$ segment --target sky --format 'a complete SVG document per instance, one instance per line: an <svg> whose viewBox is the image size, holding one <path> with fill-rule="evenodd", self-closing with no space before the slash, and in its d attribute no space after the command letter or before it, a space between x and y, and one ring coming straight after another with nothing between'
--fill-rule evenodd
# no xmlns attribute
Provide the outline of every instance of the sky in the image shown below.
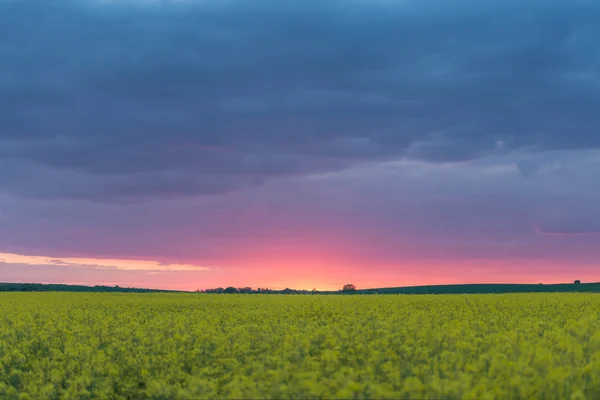
<svg viewBox="0 0 600 400"><path fill-rule="evenodd" d="M340 0L0 0L0 281L112 285L190 290L231 286L336 290L351 282L359 288L462 283L539 283L600 281L600 49L600 2L593 0Z"/></svg>

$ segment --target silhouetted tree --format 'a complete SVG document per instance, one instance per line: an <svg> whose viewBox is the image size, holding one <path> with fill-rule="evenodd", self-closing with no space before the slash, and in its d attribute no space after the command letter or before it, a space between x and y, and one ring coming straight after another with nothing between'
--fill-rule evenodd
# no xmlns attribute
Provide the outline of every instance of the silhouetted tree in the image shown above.
<svg viewBox="0 0 600 400"><path fill-rule="evenodd" d="M342 290L344 292L351 292L356 291L356 286L352 284L345 284Z"/></svg>
<svg viewBox="0 0 600 400"><path fill-rule="evenodd" d="M209 293L215 293L219 294L223 293L225 289L221 287L219 287L217 288L208 289L204 292Z"/></svg>
<svg viewBox="0 0 600 400"><path fill-rule="evenodd" d="M226 287L228 288L224 289L224 293L229 294L231 294L238 293L238 289L234 287Z"/></svg>
<svg viewBox="0 0 600 400"><path fill-rule="evenodd" d="M576 280L575 279L574 284L581 284L581 281L580 280Z"/></svg>

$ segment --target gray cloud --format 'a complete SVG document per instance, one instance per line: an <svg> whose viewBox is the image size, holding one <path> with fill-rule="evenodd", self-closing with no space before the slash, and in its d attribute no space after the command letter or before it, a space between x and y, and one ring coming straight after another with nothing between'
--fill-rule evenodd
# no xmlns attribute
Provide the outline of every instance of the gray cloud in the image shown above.
<svg viewBox="0 0 600 400"><path fill-rule="evenodd" d="M514 152L600 148L600 51L598 47L600 6L594 1L521 2L517 1L443 1L371 2L347 1L220 1L108 2L77 0L0 1L0 167L11 174L0 173L0 190L23 197L122 202L158 197L222 193L266 182L273 177L337 171L362 162L406 158L437 162L465 161ZM521 162L521 174L530 176L538 169Z"/></svg>

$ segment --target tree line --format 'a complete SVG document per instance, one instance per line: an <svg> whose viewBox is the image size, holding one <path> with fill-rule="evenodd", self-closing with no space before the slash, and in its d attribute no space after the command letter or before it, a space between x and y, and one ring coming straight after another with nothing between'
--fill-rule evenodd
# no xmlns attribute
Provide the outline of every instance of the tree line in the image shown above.
<svg viewBox="0 0 600 400"><path fill-rule="evenodd" d="M322 293L315 289L311 290L299 290L287 288L282 290L274 290L267 288L261 288L253 289L250 287L244 287L238 288L231 286L225 288L221 287L209 289L202 291L196 291L206 293L229 294L276 294L311 294ZM356 286L352 284L347 284L339 291L344 293L352 292L356 292Z"/></svg>
<svg viewBox="0 0 600 400"><path fill-rule="evenodd" d="M162 292L175 292L173 291L151 289L120 287L119 285L111 286L98 285L94 286L60 284L24 283L0 283L0 292L114 292L137 293Z"/></svg>

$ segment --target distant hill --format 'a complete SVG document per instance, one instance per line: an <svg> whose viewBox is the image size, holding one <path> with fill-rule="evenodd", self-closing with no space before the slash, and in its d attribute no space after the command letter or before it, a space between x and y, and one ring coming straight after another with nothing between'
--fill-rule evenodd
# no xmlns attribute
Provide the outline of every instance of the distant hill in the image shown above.
<svg viewBox="0 0 600 400"><path fill-rule="evenodd" d="M341 290L331 291L314 291L288 289L280 290L266 290L258 291L247 288L237 292L242 293L285 294L471 294L516 293L581 292L591 292L600 293L600 282L595 283L543 284L468 284L395 287L364 289L345 292ZM209 289L205 293L223 293L225 289Z"/></svg>
<svg viewBox="0 0 600 400"><path fill-rule="evenodd" d="M387 288L365 289L357 290L352 293L359 294L372 294L376 293L381 294L471 294L514 293L537 292L593 292L600 293L600 281L595 283L565 284L468 284L446 285L424 286L400 287Z"/></svg>
<svg viewBox="0 0 600 400"><path fill-rule="evenodd" d="M0 283L0 292L80 292L116 292L137 293L160 292L179 292L177 291L160 290L154 289L130 288L115 286L116 287L106 286L91 286L77 285L55 284L23 283Z"/></svg>

